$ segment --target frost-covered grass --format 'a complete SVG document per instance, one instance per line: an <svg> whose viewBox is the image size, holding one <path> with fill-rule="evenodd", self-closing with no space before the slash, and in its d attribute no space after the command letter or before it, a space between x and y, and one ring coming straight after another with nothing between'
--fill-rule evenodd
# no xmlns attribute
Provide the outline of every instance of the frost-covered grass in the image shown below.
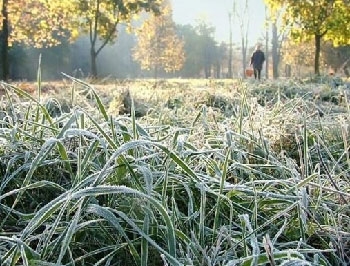
<svg viewBox="0 0 350 266"><path fill-rule="evenodd" d="M67 77L64 83L46 85L39 80L30 94L21 84L0 84L5 92L0 103L0 254L2 265L245 265L349 265L350 222L349 137L349 109L346 90L341 87L334 89L326 83L303 83L292 80L260 83L225 80L165 80L154 86L154 81L128 81L90 85L82 81ZM138 109L142 107L142 117L136 117ZM130 113L121 116L121 109Z"/></svg>

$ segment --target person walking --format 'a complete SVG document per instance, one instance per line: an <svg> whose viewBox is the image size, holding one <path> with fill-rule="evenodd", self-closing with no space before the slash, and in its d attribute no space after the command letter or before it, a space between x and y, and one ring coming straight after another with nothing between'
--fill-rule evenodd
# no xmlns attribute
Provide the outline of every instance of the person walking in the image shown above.
<svg viewBox="0 0 350 266"><path fill-rule="evenodd" d="M252 55L251 58L250 62L250 66L253 66L254 74L255 79L261 80L261 72L263 64L265 60L265 56L264 52L261 51L261 45L259 44L257 44L255 50Z"/></svg>

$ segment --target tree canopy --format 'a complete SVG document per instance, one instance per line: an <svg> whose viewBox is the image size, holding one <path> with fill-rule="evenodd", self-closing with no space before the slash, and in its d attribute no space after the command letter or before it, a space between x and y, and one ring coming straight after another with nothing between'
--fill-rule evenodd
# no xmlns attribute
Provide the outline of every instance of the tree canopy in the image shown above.
<svg viewBox="0 0 350 266"><path fill-rule="evenodd" d="M75 9L74 1L66 0L55 1L37 0L2 0L1 5L6 14L2 14L1 26L3 26L4 20L6 19L9 26L9 34L8 39L10 47L15 42L22 42L34 47L42 47L59 45L63 36L70 38L75 36L70 35L71 23L71 19Z"/></svg>
<svg viewBox="0 0 350 266"><path fill-rule="evenodd" d="M106 44L115 40L117 36L117 24L122 23L129 24L135 15L143 11L149 11L158 12L159 5L161 0L50 0L1 0L1 25L2 29L0 37L0 41L2 62L2 78L7 78L8 74L8 50L14 42L26 44L33 47L42 47L55 46L61 43L62 39L74 40L81 34L88 34L90 38L91 70L91 75L95 77L97 76L96 58Z"/></svg>
<svg viewBox="0 0 350 266"><path fill-rule="evenodd" d="M332 41L334 45L346 44L350 44L350 6L348 0L309 0L305 1L283 0L265 0L265 1L271 10L285 9L283 25L291 27L291 36L294 40L299 42L314 39L315 43L315 53L314 64L315 74L320 74L319 63L321 47L321 39L330 40Z"/></svg>
<svg viewBox="0 0 350 266"><path fill-rule="evenodd" d="M138 44L134 50L134 57L140 64L142 68L148 70L153 69L155 72L155 76L157 76L157 70L162 69L166 72L172 72L181 69L185 60L184 47L184 43L177 35L175 29L175 24L172 18L172 10L169 1L164 1L162 5L161 14L157 15L153 14L146 20L137 32L138 40Z"/></svg>
<svg viewBox="0 0 350 266"><path fill-rule="evenodd" d="M136 15L142 11L151 11L157 13L159 12L159 6L162 0L77 0L77 14L78 19L76 22L77 26L77 30L88 34L90 39L91 70L91 74L93 77L97 77L97 66L96 61L97 57L101 51L109 42L113 42L117 37L117 25L120 23L124 23L129 24L134 17Z"/></svg>
<svg viewBox="0 0 350 266"><path fill-rule="evenodd" d="M0 26L2 30L0 35L1 57L2 61L1 68L1 78L7 79L9 74L8 50L14 42L26 44L35 47L43 47L54 46L60 44L63 37L70 38L74 37L71 33L72 25L70 22L75 9L75 1L65 0L56 1L36 0L1 0L1 13Z"/></svg>

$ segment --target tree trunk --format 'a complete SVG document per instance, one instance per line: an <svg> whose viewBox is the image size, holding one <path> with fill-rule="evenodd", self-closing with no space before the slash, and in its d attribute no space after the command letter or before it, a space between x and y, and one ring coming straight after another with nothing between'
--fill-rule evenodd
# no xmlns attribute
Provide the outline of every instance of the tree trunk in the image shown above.
<svg viewBox="0 0 350 266"><path fill-rule="evenodd" d="M112 37L112 36L116 29L117 24L119 23L119 19L114 23L114 27L112 29L108 34L103 40L101 45L97 48L96 49L98 35L99 21L100 15L101 17L100 10L100 5L102 1L98 0L95 2L96 8L93 21L90 21L89 24L90 28L89 32L90 36L90 47L91 69L91 76L96 79L98 75L97 70L97 57L103 48L105 47Z"/></svg>
<svg viewBox="0 0 350 266"><path fill-rule="evenodd" d="M314 65L315 75L320 75L320 57L321 45L321 41L322 35L317 35L316 33L315 38L315 58Z"/></svg>
<svg viewBox="0 0 350 266"><path fill-rule="evenodd" d="M269 41L270 43L269 37L270 39L269 32L269 28L270 27L266 26L265 39L265 62L266 60L265 69L265 75L266 79L269 79L269 67L270 63L269 48ZM265 18L267 22L267 23L271 23L269 22L268 21L270 20L268 14L267 8L265 5Z"/></svg>
<svg viewBox="0 0 350 266"><path fill-rule="evenodd" d="M248 0L246 0L243 12L241 15L240 19L241 19L240 25L241 33L242 53L242 59L243 73L243 77L246 78L245 69L246 71L247 65L247 57L248 41L249 21L248 10L249 10L248 5ZM248 20L244 20L246 17Z"/></svg>
<svg viewBox="0 0 350 266"><path fill-rule="evenodd" d="M98 25L98 19L100 15L100 0L97 0L95 4L96 4L96 8L94 16L94 20L89 22L90 29L89 34L90 32L90 51L91 71L91 75L93 79L97 78L97 60L98 50L96 53L96 44L98 33L97 35Z"/></svg>
<svg viewBox="0 0 350 266"><path fill-rule="evenodd" d="M266 70L265 75L266 79L269 79L269 69L270 61L269 57L270 59L269 52L269 32L267 27L266 29L266 38L265 47L266 45L265 50L265 58L266 62L265 67L265 72Z"/></svg>
<svg viewBox="0 0 350 266"><path fill-rule="evenodd" d="M273 74L273 78L276 79L279 77L279 70L278 72L280 57L279 50L279 46L278 35L277 26L275 22L272 25L272 54Z"/></svg>
<svg viewBox="0 0 350 266"><path fill-rule="evenodd" d="M242 61L243 73L243 77L246 78L245 69L246 71L247 65L247 41L245 37L242 37L241 41L242 45Z"/></svg>
<svg viewBox="0 0 350 266"><path fill-rule="evenodd" d="M209 63L206 63L205 66L205 78L207 78L207 79L211 77L211 67Z"/></svg>
<svg viewBox="0 0 350 266"><path fill-rule="evenodd" d="M287 64L286 63L285 69L285 73L286 77L291 77L291 74L292 70L291 65Z"/></svg>
<svg viewBox="0 0 350 266"><path fill-rule="evenodd" d="M0 38L1 56L1 63L2 61L1 68L2 66L1 71L0 75L1 75L0 79L7 80L9 77L9 63L8 52L9 48L8 41L9 35L8 14L7 5L8 7L8 0L3 0L2 11L1 11L3 19L2 24L2 30L0 34Z"/></svg>
<svg viewBox="0 0 350 266"><path fill-rule="evenodd" d="M232 36L233 38L232 29L232 15L233 14L229 13L229 32L230 30L229 37L230 37L229 50L228 68L228 78L232 79L233 77L232 63L233 51L233 43Z"/></svg>
<svg viewBox="0 0 350 266"><path fill-rule="evenodd" d="M95 51L94 46L92 46L90 51L91 61L91 74L92 78L97 78L97 53Z"/></svg>
<svg viewBox="0 0 350 266"><path fill-rule="evenodd" d="M221 65L219 61L218 61L216 65L216 77L217 79L221 78Z"/></svg>

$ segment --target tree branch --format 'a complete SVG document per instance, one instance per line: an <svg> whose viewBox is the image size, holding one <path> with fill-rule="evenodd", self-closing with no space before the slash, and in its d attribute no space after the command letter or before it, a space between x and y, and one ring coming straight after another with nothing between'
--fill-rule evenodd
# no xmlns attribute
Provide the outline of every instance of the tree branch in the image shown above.
<svg viewBox="0 0 350 266"><path fill-rule="evenodd" d="M112 28L111 30L107 36L108 37L104 39L104 41L101 46L97 49L96 54L97 56L100 52L107 44L111 39L112 36L116 30L116 28L119 22L119 17L118 19L114 24L113 30Z"/></svg>
<svg viewBox="0 0 350 266"><path fill-rule="evenodd" d="M94 22L93 31L92 28L92 23L90 23L90 40L92 45L94 45L96 43L97 37L98 33L97 35L98 24L99 14L100 0L97 0L96 5L96 12L94 18ZM93 37L92 35L93 33Z"/></svg>

